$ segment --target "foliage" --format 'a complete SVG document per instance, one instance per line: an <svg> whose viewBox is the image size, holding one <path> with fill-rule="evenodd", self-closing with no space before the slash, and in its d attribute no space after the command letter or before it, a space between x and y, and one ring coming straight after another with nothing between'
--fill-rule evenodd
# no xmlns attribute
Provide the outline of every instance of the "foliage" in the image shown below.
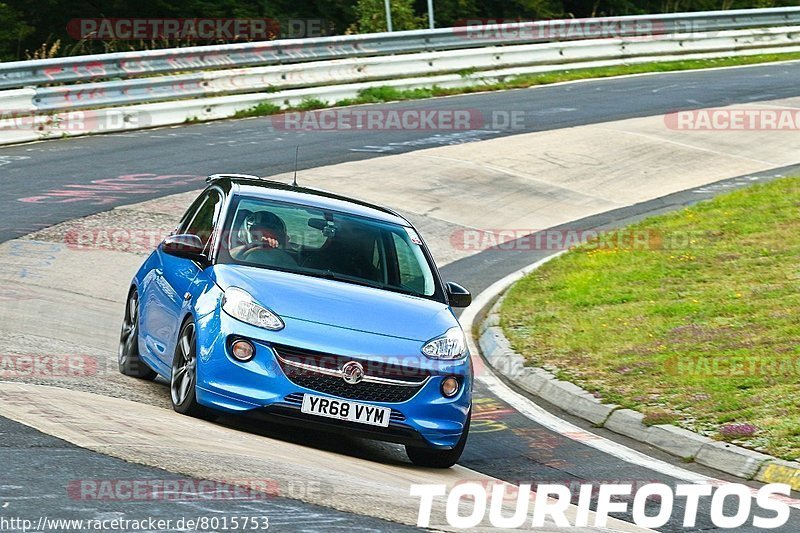
<svg viewBox="0 0 800 533"><path fill-rule="evenodd" d="M245 118L265 116L278 113L281 111L281 107L270 102L262 102L249 109L237 111L234 116L234 118Z"/></svg>
<svg viewBox="0 0 800 533"><path fill-rule="evenodd" d="M86 18L268 18L279 22L284 30L291 21L317 20L326 34L336 35L351 32L384 31L386 27L384 0L243 0L185 0L178 2L163 0L110 0L103 2L88 0L4 0L0 5L0 62L30 58L159 48L214 43L193 41L79 41L69 35L67 25L70 20ZM436 27L450 27L466 20L487 19L529 20L568 17L580 17L759 7L795 6L796 0L433 0ZM427 28L427 0L391 0L394 28L398 30ZM285 30L284 36L303 36Z"/></svg>
<svg viewBox="0 0 800 533"><path fill-rule="evenodd" d="M21 48L23 41L35 32L35 28L24 22L21 13L5 3L0 3L0 59L20 57L22 52Z"/></svg>
<svg viewBox="0 0 800 533"><path fill-rule="evenodd" d="M358 0L355 7L357 20L351 29L359 33L371 33L387 31L387 24L384 0ZM413 0L390 0L393 31L411 30L423 28L425 23L423 18L415 14L413 6Z"/></svg>

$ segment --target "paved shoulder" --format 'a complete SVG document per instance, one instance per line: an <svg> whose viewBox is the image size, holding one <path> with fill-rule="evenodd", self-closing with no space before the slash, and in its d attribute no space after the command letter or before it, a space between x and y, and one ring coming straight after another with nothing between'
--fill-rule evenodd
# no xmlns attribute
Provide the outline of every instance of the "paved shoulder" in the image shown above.
<svg viewBox="0 0 800 533"><path fill-rule="evenodd" d="M0 464L4 465L0 479L0 521L5 521L0 530L9 531L23 530L27 519L32 527L42 531L78 531L99 530L91 524L106 525L99 529L109 529L115 520L127 525L116 530L192 530L192 523L198 523L198 531L220 530L219 519L237 520L250 526L238 530L267 530L266 525L281 531L413 531L417 529L393 522L342 512L289 499L278 494L280 489L272 479L243 478L229 483L217 482L182 476L155 468L135 464L87 450L0 416ZM299 483L290 489L298 494L304 490L321 490L312 481L301 487ZM133 522L167 527L133 528Z"/></svg>

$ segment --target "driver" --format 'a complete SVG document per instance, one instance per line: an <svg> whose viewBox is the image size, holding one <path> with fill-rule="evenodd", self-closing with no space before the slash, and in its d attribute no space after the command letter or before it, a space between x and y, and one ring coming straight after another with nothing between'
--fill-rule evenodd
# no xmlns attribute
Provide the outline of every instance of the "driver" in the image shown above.
<svg viewBox="0 0 800 533"><path fill-rule="evenodd" d="M260 211L249 215L244 219L240 233L244 233L246 237L241 245L231 248L232 257L240 258L250 251L256 249L269 250L286 248L288 239L285 224L282 219L273 213L266 211Z"/></svg>
<svg viewBox="0 0 800 533"><path fill-rule="evenodd" d="M261 247L271 249L278 248L285 249L287 242L287 233L285 224L282 219L273 213L266 211L262 211L254 214L254 219L249 231L251 243L259 243Z"/></svg>

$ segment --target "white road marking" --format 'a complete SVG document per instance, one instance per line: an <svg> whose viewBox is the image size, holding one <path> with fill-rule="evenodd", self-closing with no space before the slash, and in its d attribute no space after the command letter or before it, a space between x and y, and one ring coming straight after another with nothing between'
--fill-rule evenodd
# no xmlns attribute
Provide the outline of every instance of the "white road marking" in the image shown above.
<svg viewBox="0 0 800 533"><path fill-rule="evenodd" d="M577 108L562 107L564 108L558 108L546 109L538 111L534 111L529 114L533 115L542 115L559 114L561 113L577 111Z"/></svg>
<svg viewBox="0 0 800 533"><path fill-rule="evenodd" d="M396 147L443 146L449 146L469 143L482 140L480 136L492 135L501 133L501 130L468 130L446 134L436 134L425 138L413 140L389 143L381 146L369 145L358 148L352 148L348 151L355 152L367 152L382 153L394 151Z"/></svg>
<svg viewBox="0 0 800 533"><path fill-rule="evenodd" d="M492 393L531 420L563 436L596 449L611 456L631 464L637 465L685 482L718 486L731 483L691 471L652 457L594 433L585 430L545 410L523 395L516 392L500 380L487 364L481 363L482 373L474 378L487 386ZM494 283L475 298L459 319L465 331L472 331L477 313L515 282L540 266L566 252L559 252L513 273ZM773 499L785 502L793 508L800 509L800 500L789 497L773 496ZM478 347L472 335L468 335L468 343L473 357L480 357ZM755 498L758 490L751 488L751 494Z"/></svg>
<svg viewBox="0 0 800 533"><path fill-rule="evenodd" d="M26 160L31 158L28 156L20 156L4 155L0 155L0 166L8 165L16 161Z"/></svg>

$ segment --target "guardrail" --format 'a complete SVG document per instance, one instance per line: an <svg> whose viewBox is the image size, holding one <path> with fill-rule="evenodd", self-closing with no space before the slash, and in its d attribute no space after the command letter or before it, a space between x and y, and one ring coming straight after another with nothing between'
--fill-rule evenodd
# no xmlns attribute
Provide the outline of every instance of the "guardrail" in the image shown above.
<svg viewBox="0 0 800 533"><path fill-rule="evenodd" d="M553 29L558 21L457 28L161 50L0 64L0 87L16 87L0 91L0 114L53 116L37 121L26 134L0 127L0 144L38 138L174 124L192 120L225 118L264 101L281 106L294 105L309 97L331 103L356 96L369 87L390 85L397 88L458 87L530 73L641 62L778 52L800 51L800 8L785 8L573 20L564 22L586 28L608 28L619 37L589 39L590 32L577 36L585 39L562 41ZM92 108L105 110L114 124L91 125L85 133L63 127L71 112ZM252 64L265 66L240 68Z"/></svg>
<svg viewBox="0 0 800 533"><path fill-rule="evenodd" d="M498 36L492 40L470 38L468 26L453 28L288 40L107 54L4 63L0 63L0 89L108 78L126 78L180 71L191 71L250 66L284 64L358 57L484 47L488 45L514 45L553 41L554 37L547 31L554 23L547 20L485 27L481 30ZM618 37L691 33L766 27L800 25L800 7L753 10L738 10L583 19L587 25L593 22L619 27Z"/></svg>
<svg viewBox="0 0 800 533"><path fill-rule="evenodd" d="M771 28L698 37L691 34L666 35L655 41L631 39L565 42L485 48L391 56L348 59L270 67L216 71L170 76L78 84L69 86L36 88L27 103L18 92L15 99L22 108L44 112L71 109L85 109L105 105L124 105L262 91L266 88L278 90L377 80L385 80L463 72L468 69L474 73L468 79L481 79L480 72L502 68L574 64L579 62L688 53L754 49L792 45L791 35L798 32L798 27L791 27L791 33Z"/></svg>

